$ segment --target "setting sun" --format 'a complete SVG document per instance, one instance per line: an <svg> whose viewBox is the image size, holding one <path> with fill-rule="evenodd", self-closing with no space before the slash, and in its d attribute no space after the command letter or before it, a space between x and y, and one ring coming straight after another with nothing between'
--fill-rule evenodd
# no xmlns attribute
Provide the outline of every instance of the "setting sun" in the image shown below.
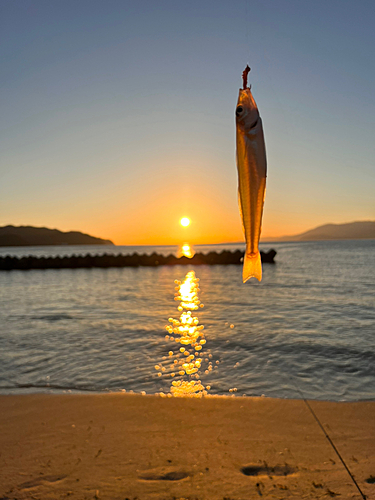
<svg viewBox="0 0 375 500"><path fill-rule="evenodd" d="M182 219L181 217L180 224L185 227L186 227L190 225L190 221L191 222L189 218L185 217L183 217Z"/></svg>

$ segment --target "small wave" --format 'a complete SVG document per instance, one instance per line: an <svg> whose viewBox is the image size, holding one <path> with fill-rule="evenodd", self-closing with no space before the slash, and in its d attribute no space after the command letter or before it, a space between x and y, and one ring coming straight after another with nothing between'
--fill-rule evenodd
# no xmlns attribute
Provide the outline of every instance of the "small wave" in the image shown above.
<svg viewBox="0 0 375 500"><path fill-rule="evenodd" d="M39 384L27 383L21 384L15 383L14 385L4 386L6 385L0 386L0 389L38 389L57 390L68 391L91 392L107 392L107 389L100 389L92 387L86 387L70 385L63 385L50 383Z"/></svg>
<svg viewBox="0 0 375 500"><path fill-rule="evenodd" d="M289 354L298 355L315 355L330 359L336 359L341 357L352 359L358 359L364 362L375 363L375 353L371 351L359 350L346 346L334 346L321 343L314 343L310 341L301 341L293 340L289 342L277 342L277 350L275 347L273 339L261 340L257 336L253 343L247 342L241 342L241 340L215 339L210 339L210 346L212 350L227 352L237 352L242 351L247 352L252 351L263 352L265 353L270 352L277 353L281 355Z"/></svg>
<svg viewBox="0 0 375 500"><path fill-rule="evenodd" d="M118 298L119 301L128 301L131 297L132 296L128 294L126 295L120 295Z"/></svg>
<svg viewBox="0 0 375 500"><path fill-rule="evenodd" d="M74 319L73 317L67 314L52 314L48 315L32 316L31 315L30 319L37 320L52 322L64 320L70 320Z"/></svg>
<svg viewBox="0 0 375 500"><path fill-rule="evenodd" d="M12 314L8 316L9 321L14 321L24 320L28 321L32 320L52 322L60 321L65 320L72 320L77 319L72 316L68 314L64 313L57 313L53 314L30 315L20 314Z"/></svg>

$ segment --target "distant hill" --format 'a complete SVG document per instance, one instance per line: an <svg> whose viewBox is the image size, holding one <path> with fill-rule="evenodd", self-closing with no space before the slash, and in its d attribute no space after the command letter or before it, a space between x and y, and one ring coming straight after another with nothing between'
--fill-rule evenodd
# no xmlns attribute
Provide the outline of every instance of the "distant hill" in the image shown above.
<svg viewBox="0 0 375 500"><path fill-rule="evenodd" d="M276 239L279 241L301 241L324 240L356 239L375 239L375 221L357 221L359 222L354 222L342 224L328 224L320 226L300 234L292 236L286 236Z"/></svg>
<svg viewBox="0 0 375 500"><path fill-rule="evenodd" d="M30 246L53 245L113 245L112 241L98 238L79 232L72 231L70 232L63 232L56 229L40 228L29 226L21 226L17 227L9 225L9 226L0 227L0 247L9 246Z"/></svg>

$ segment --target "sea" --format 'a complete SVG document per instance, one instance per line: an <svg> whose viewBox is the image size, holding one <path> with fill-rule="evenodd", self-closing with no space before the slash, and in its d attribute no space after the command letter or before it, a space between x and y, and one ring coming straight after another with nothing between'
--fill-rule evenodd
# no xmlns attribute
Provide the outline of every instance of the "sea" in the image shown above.
<svg viewBox="0 0 375 500"><path fill-rule="evenodd" d="M255 396L340 401L375 400L375 240L351 240L346 241L290 242L262 243L260 249L277 251L274 264L263 264L263 282L252 279L243 285L241 277L242 266L170 266L127 268L0 271L0 394L133 392L171 397L181 395ZM179 247L63 246L59 247L34 247L0 248L0 256L48 256L148 253L179 254ZM192 251L215 251L243 249L241 244L195 246Z"/></svg>

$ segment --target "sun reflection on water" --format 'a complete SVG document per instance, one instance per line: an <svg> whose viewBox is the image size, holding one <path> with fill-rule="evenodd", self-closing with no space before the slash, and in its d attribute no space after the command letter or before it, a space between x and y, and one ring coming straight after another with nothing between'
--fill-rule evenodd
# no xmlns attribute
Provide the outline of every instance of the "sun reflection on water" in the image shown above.
<svg viewBox="0 0 375 500"><path fill-rule="evenodd" d="M184 256L190 258L192 258L193 257L195 253L192 246L188 243L184 243L179 247L177 255L179 257Z"/></svg>
<svg viewBox="0 0 375 500"><path fill-rule="evenodd" d="M176 286L175 301L179 301L178 310L180 314L179 319L169 318L169 324L165 327L168 333L165 338L174 344L163 363L155 365L159 377L169 377L173 379L168 394L161 392L160 396L189 397L199 397L206 396L211 387L203 385L200 379L201 371L208 375L213 368L210 354L203 356L203 349L206 343L203 332L204 326L199 324L199 318L192 313L203 307L198 295L199 289L199 279L195 275L194 271L188 271L183 282L175 281ZM205 364L207 365L204 371Z"/></svg>

